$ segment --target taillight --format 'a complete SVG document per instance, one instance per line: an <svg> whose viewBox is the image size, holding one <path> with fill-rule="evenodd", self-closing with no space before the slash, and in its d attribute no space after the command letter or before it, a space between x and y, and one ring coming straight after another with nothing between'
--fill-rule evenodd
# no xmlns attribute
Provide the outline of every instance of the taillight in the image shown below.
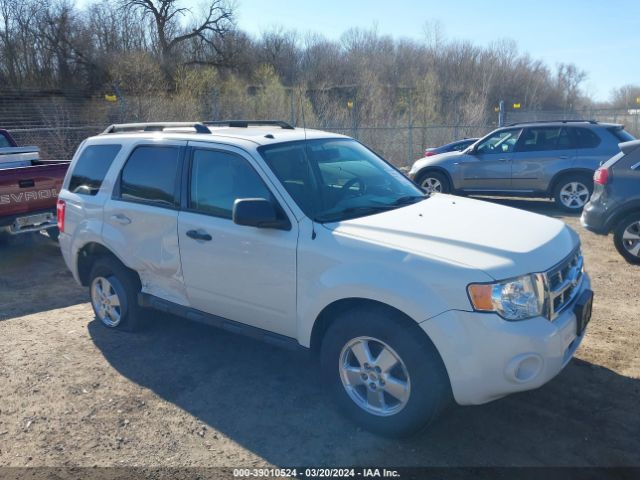
<svg viewBox="0 0 640 480"><path fill-rule="evenodd" d="M62 200L58 200L57 203L56 211L57 219L57 225L60 233L64 232L65 216L66 203Z"/></svg>
<svg viewBox="0 0 640 480"><path fill-rule="evenodd" d="M425 151L425 157L427 157L435 155L435 152L428 150L429 151Z"/></svg>
<svg viewBox="0 0 640 480"><path fill-rule="evenodd" d="M605 185L607 184L609 177L609 170L606 168L600 168L595 171L593 179L595 184Z"/></svg>

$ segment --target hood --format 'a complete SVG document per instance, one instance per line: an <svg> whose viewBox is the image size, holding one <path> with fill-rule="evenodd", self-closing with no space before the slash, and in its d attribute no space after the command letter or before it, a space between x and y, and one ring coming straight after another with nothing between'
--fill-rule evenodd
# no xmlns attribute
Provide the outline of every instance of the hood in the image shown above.
<svg viewBox="0 0 640 480"><path fill-rule="evenodd" d="M497 280L505 279L525 274L546 271L569 255L579 242L577 234L559 220L517 209L483 201L443 194L437 194L418 203L382 213L325 225L337 234L397 249L428 258L436 258L481 270Z"/></svg>
<svg viewBox="0 0 640 480"><path fill-rule="evenodd" d="M427 157L422 158L414 162L411 168L411 173L417 172L425 167L430 166L448 166L454 163L459 161L459 158L465 153L458 151L448 152L442 153Z"/></svg>

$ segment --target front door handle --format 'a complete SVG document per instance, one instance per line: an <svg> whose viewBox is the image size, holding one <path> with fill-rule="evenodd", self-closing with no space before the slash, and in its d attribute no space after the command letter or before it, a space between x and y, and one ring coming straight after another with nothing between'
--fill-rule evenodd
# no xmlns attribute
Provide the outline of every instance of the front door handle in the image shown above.
<svg viewBox="0 0 640 480"><path fill-rule="evenodd" d="M191 238L197 240L207 241L211 241L213 237L209 234L203 231L194 230L190 230L186 232L186 235Z"/></svg>
<svg viewBox="0 0 640 480"><path fill-rule="evenodd" d="M564 156L560 156L557 158L562 159L568 159L571 157L567 155L562 155Z"/></svg>
<svg viewBox="0 0 640 480"><path fill-rule="evenodd" d="M127 225L131 223L131 219L125 215L123 214L117 214L112 216L111 215L111 219L123 225Z"/></svg>

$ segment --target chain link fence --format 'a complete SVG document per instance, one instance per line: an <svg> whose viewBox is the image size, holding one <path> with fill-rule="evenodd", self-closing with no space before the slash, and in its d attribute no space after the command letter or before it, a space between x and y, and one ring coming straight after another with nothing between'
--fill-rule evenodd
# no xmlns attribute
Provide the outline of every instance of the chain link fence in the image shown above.
<svg viewBox="0 0 640 480"><path fill-rule="evenodd" d="M40 148L43 159L69 159L83 139L101 132L110 124L143 121L188 121L238 118L261 119L283 119L299 127L304 125L354 137L380 154L399 167L407 167L424 155L425 148L437 146L463 138L484 136L497 126L497 116L473 123L463 121L445 124L425 121L430 107L415 94L390 89L373 94L358 87L346 86L317 91L298 91L288 88L261 89L254 87L231 94L217 91L200 97L173 95L84 95L78 92L42 91L0 91L0 128L8 129L20 145L34 145ZM584 119L623 124L632 135L640 137L640 110L608 109L589 109L565 111L542 111L522 110L506 112L505 123L569 119Z"/></svg>

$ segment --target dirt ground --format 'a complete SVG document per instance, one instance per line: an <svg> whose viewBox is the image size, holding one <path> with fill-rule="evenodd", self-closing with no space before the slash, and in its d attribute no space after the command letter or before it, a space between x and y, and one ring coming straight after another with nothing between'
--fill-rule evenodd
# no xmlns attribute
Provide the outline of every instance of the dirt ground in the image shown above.
<svg viewBox="0 0 640 480"><path fill-rule="evenodd" d="M570 365L545 387L476 407L453 407L426 433L408 440L386 440L360 430L337 413L322 388L313 362L308 357L198 324L158 315L152 327L137 335L108 331L93 318L86 290L77 286L65 267L57 245L43 235L0 248L0 466L289 466L293 465L484 466L556 465L569 466L640 466L640 268L627 265L614 249L611 237L600 237L582 230L576 217L562 217L582 238L585 259L595 292L594 315L585 340ZM561 216L548 201L501 201L507 204L555 216Z"/></svg>

